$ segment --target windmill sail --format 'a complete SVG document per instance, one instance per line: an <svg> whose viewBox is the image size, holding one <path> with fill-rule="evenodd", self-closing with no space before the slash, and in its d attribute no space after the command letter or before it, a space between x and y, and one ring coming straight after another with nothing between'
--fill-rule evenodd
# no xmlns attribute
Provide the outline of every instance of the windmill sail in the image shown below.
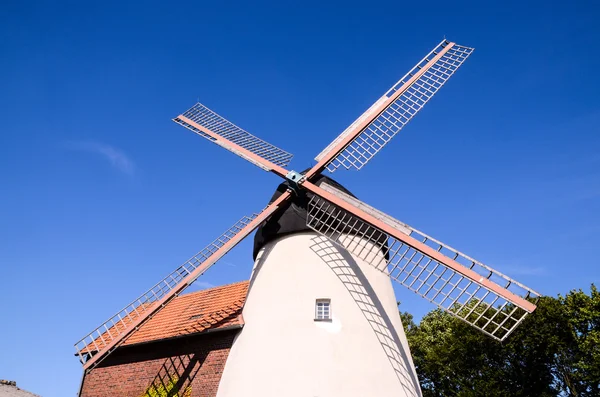
<svg viewBox="0 0 600 397"><path fill-rule="evenodd" d="M285 193L274 202L264 209L261 213L243 217L224 233L211 243L127 306L84 337L75 344L76 353L79 357L86 370L92 369L117 348L134 332L166 305L183 291L222 257L253 231L261 223L277 210L282 203L289 198L289 193Z"/></svg>
<svg viewBox="0 0 600 397"><path fill-rule="evenodd" d="M307 225L378 269L390 275L392 279L462 320L498 340L503 340L536 308L534 303L540 294L497 271L403 223L330 186L313 189L309 184L305 184L316 194L309 200ZM328 198L318 195L324 191ZM381 251L385 255L376 255Z"/></svg>
<svg viewBox="0 0 600 397"><path fill-rule="evenodd" d="M216 113L200 103L197 103L181 115L172 120L177 123L216 144L221 146L263 169L270 172L273 168L287 166L292 159L293 155L247 132Z"/></svg>
<svg viewBox="0 0 600 397"><path fill-rule="evenodd" d="M465 47L444 40L415 66L315 158L319 162L318 166L333 172L340 167L360 169L394 137L423 107L458 69L472 52L473 48Z"/></svg>

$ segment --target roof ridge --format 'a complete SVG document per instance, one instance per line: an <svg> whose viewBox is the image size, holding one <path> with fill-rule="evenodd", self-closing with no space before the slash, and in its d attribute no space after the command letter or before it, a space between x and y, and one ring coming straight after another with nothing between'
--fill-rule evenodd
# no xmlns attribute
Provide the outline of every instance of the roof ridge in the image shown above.
<svg viewBox="0 0 600 397"><path fill-rule="evenodd" d="M1 391L2 390L8 390L10 396L33 397L41 397L38 395L18 387L16 381L12 381L8 380L0 379L0 393L2 396L7 395Z"/></svg>
<svg viewBox="0 0 600 397"><path fill-rule="evenodd" d="M199 293L215 290L221 289L233 286L239 284L249 283L250 280L241 280L243 281L232 282L232 283L220 285L192 292L186 294L178 295L181 296L186 296ZM194 283L190 284L193 285L193 284Z"/></svg>

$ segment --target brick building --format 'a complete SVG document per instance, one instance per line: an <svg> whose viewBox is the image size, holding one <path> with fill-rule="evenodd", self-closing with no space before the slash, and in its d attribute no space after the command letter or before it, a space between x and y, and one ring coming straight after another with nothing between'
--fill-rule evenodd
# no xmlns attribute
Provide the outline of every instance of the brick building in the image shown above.
<svg viewBox="0 0 600 397"><path fill-rule="evenodd" d="M224 366L234 339L244 324L241 314L249 283L245 281L179 296L145 324L97 367L83 377L80 393L80 397L99 397L109 396L130 397L154 396L184 397L215 397Z"/></svg>

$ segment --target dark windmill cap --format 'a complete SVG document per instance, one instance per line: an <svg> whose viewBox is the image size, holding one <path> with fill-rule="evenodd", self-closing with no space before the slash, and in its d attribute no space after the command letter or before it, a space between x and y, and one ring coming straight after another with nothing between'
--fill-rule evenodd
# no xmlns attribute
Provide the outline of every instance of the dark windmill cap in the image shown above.
<svg viewBox="0 0 600 397"><path fill-rule="evenodd" d="M261 248L271 241L286 235L297 233L312 231L306 224L307 216L307 206L313 194L303 189L304 195L296 195L289 201L268 220L259 226L254 237L253 259L255 260ZM352 193L334 180L324 175L320 175L311 182L318 186L325 183L354 197ZM386 236L383 234L377 233L373 236L379 246L383 243L382 250L388 260ZM283 194L289 187L288 182L284 182L278 186L269 203L273 202ZM365 223L359 230L363 231L369 226ZM352 234L352 230L344 231ZM303 175L307 170L302 172Z"/></svg>

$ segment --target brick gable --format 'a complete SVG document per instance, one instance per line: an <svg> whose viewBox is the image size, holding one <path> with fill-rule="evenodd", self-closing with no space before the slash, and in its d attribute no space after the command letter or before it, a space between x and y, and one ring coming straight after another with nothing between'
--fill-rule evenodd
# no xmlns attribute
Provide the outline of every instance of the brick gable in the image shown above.
<svg viewBox="0 0 600 397"><path fill-rule="evenodd" d="M215 397L222 373L234 338L241 326L237 325L228 329L224 329L210 333L120 348L84 377L80 397L105 397L109 396L130 397L143 397L154 384L154 390L170 390L169 396L202 397Z"/></svg>

